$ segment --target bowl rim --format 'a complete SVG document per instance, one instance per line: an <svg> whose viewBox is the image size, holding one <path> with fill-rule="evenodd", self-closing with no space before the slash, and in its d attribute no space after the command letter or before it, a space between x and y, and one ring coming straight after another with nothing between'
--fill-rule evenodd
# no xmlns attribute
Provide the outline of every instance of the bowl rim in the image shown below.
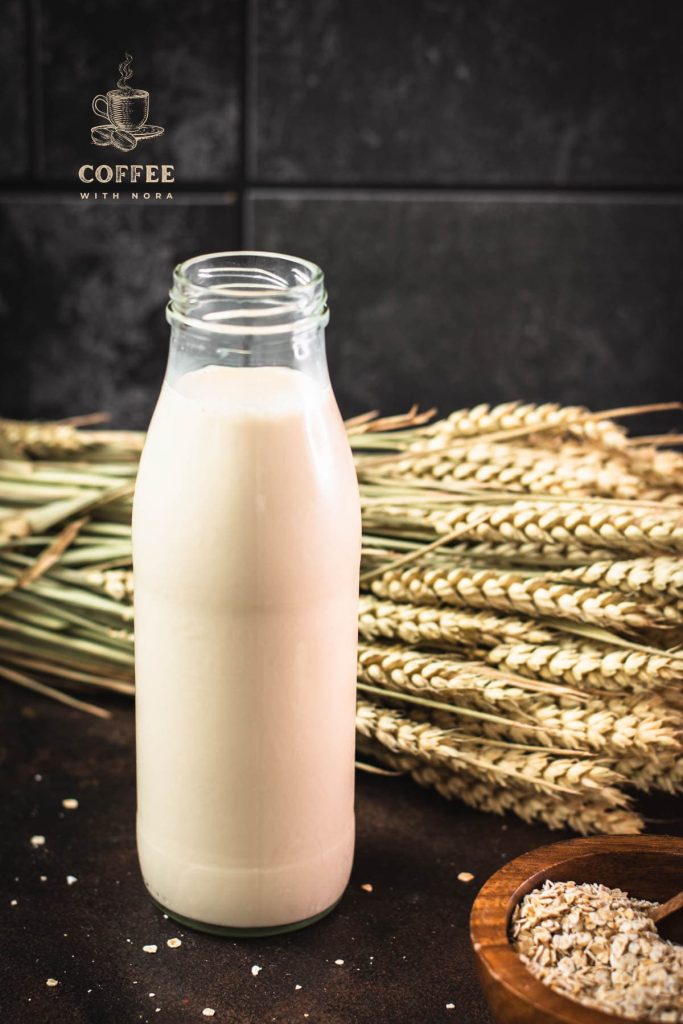
<svg viewBox="0 0 683 1024"><path fill-rule="evenodd" d="M662 852L683 856L683 838L665 835L612 835L575 838L541 846L512 859L495 872L484 884L475 898L470 915L470 938L479 968L536 1013L546 1013L567 1024L614 1024L628 1019L580 1003L560 994L539 980L525 967L508 938L509 919L514 907L524 895L539 885L567 860L588 857L600 852L613 853ZM501 885L509 894L503 906L500 895ZM648 1018L637 1018L646 1023Z"/></svg>

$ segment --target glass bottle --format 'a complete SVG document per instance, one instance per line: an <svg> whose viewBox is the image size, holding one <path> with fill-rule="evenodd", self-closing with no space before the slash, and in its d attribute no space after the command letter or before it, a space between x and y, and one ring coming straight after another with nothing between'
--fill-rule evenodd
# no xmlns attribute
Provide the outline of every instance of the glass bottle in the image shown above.
<svg viewBox="0 0 683 1024"><path fill-rule="evenodd" d="M144 882L156 903L183 924L231 935L275 933L304 926L327 913L341 897L350 873L354 840L353 806L358 579L361 529L358 491L351 452L329 381L323 335L328 316L323 272L308 261L271 253L227 252L194 258L176 267L167 315L171 328L169 364L141 459L133 510L135 599L138 850Z"/></svg>

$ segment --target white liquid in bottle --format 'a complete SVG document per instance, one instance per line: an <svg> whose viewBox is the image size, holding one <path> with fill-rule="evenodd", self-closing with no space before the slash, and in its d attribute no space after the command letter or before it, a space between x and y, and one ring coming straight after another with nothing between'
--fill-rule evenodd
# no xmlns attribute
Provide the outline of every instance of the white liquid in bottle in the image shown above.
<svg viewBox="0 0 683 1024"><path fill-rule="evenodd" d="M355 674L360 523L356 477L345 431L331 390L295 369L265 366L240 368L209 365L163 387L143 452L134 503L134 541L138 780L138 847L143 876L151 895L169 911L201 923L232 928L271 928L307 919L333 906L347 885L353 852Z"/></svg>

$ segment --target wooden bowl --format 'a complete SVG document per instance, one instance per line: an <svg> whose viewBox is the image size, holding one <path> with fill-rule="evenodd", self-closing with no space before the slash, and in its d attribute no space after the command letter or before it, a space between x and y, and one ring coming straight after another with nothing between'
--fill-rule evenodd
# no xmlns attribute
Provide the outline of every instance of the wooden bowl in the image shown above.
<svg viewBox="0 0 683 1024"><path fill-rule="evenodd" d="M612 836L581 838L544 846L516 858L497 871L484 885L475 899L470 918L470 934L476 958L479 978L494 1017L499 1024L611 1024L626 1019L586 1007L559 994L534 977L526 968L509 942L508 931L514 907L525 895L548 879L555 881L598 882L625 890L634 897L663 902L680 890L683 883L683 838L660 836Z"/></svg>

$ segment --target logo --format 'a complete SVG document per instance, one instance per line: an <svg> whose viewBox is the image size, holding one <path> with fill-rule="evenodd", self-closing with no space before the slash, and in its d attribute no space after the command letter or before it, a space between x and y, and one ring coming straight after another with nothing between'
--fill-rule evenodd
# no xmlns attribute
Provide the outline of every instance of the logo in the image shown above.
<svg viewBox="0 0 683 1024"><path fill-rule="evenodd" d="M128 154L137 148L138 143L161 137L165 128L149 123L149 91L132 87L129 83L133 76L131 55L127 53L118 67L119 77L116 86L105 94L97 94L92 101L92 110L105 122L91 127L91 141L95 146L113 148ZM173 194L168 191L137 191L142 186L167 187L175 181L173 164L123 163L112 164L82 164L78 171L79 182L94 186L98 191L79 193L82 200L118 200L122 193L116 189L120 186L132 186L131 190L122 194L133 200L173 200ZM113 187L113 191L99 191L100 186Z"/></svg>
<svg viewBox="0 0 683 1024"><path fill-rule="evenodd" d="M149 92L143 89L133 88L128 84L133 75L132 67L133 57L127 53L118 68L120 77L115 88L110 90L105 94L97 94L92 101L92 111L107 123L91 127L91 139L93 144L102 147L112 147L125 152L130 152L136 148L139 142L162 136L164 128L156 125L148 124L149 110Z"/></svg>

